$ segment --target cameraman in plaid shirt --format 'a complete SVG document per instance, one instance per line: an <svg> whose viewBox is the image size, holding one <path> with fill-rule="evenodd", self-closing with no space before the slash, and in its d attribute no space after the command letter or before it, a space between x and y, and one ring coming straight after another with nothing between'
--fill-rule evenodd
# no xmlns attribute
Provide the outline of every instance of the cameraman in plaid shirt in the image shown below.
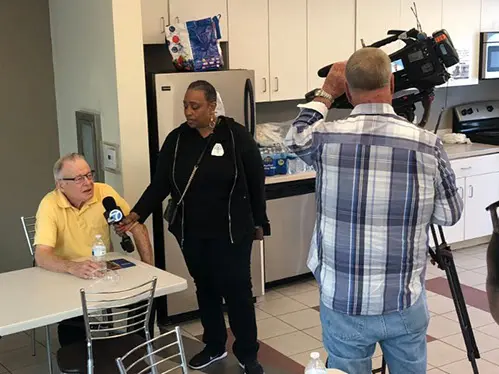
<svg viewBox="0 0 499 374"><path fill-rule="evenodd" d="M317 217L309 255L308 264L320 286L323 341L329 356L327 366L355 374L371 373L371 362L376 343L380 344L391 373L427 373L426 333L429 321L424 283L428 251L428 230L430 224L449 226L460 220L463 205L456 186L455 177L440 139L435 135L416 126L397 115L391 105L394 85L390 59L381 49L363 48L353 54L347 62L333 64L322 88L311 103L303 105L287 136L286 143L296 154L317 171L316 183ZM349 117L332 123L325 120L332 101L345 92L354 109Z"/></svg>

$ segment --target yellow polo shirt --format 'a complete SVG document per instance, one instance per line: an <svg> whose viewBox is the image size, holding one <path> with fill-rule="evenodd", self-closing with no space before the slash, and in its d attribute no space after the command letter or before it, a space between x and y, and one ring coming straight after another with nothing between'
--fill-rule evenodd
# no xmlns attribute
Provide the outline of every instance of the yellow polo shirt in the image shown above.
<svg viewBox="0 0 499 374"><path fill-rule="evenodd" d="M83 205L81 209L73 207L62 192L55 190L47 194L40 203L36 216L36 231L34 244L54 247L56 255L66 259L73 259L91 256L91 249L96 235L100 234L109 251L111 250L110 229L104 217L105 210L102 204L103 199L108 196L112 196L125 215L130 214L130 208L126 201L109 185L100 183L94 183L94 196Z"/></svg>

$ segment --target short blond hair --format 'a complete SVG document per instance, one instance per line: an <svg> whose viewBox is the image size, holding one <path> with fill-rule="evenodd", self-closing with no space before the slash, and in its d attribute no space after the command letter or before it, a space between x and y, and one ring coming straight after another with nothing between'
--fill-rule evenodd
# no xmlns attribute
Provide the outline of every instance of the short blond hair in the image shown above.
<svg viewBox="0 0 499 374"><path fill-rule="evenodd" d="M70 161L74 161L78 159L82 159L85 160L85 158L80 154L74 152L65 155L58 159L54 165L53 169L53 173L55 182L61 180L62 176L61 177L61 172L66 162Z"/></svg>
<svg viewBox="0 0 499 374"><path fill-rule="evenodd" d="M379 48L366 47L357 51L351 56L347 62L345 75L349 88L354 91L372 91L380 89L390 84L392 72L391 71L391 61L388 55Z"/></svg>

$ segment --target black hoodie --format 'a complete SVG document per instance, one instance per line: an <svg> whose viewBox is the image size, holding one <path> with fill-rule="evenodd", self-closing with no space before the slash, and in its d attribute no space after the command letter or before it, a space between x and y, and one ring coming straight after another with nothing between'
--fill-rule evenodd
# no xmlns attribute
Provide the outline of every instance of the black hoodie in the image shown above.
<svg viewBox="0 0 499 374"><path fill-rule="evenodd" d="M225 235L233 242L252 235L256 226L263 226L267 224L265 196L265 178L263 165L257 145L251 135L244 127L228 117L220 117L212 136L203 139L197 130L191 128L185 123L168 135L160 151L157 166L153 180L132 210L140 216L140 222L144 222L158 204L171 194L175 202L179 200L195 164L203 150L208 145L205 155L182 203L178 210L174 223L169 228L182 246L185 234L191 235L219 237ZM223 156L212 150L216 146L218 150L223 149Z"/></svg>

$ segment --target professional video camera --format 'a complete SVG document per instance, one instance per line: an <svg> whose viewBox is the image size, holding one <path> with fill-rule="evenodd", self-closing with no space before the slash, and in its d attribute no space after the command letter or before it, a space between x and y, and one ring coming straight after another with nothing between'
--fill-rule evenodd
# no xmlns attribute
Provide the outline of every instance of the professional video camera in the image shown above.
<svg viewBox="0 0 499 374"><path fill-rule="evenodd" d="M378 48L399 40L405 43L404 47L390 55L395 81L395 94L405 90L418 89L418 93L412 93L394 98L392 104L396 113L413 122L416 103L421 101L424 111L423 117L418 126L424 127L428 120L432 102L434 98L434 88L447 82L451 76L445 69L459 63L459 57L449 35L446 30L440 30L433 33L431 37L422 32L420 26L407 31L395 30L388 31L388 37L369 46ZM352 108L345 94L334 101L332 108ZM322 68L317 72L320 77L326 77L332 64ZM311 99L315 90L307 93L306 98Z"/></svg>

